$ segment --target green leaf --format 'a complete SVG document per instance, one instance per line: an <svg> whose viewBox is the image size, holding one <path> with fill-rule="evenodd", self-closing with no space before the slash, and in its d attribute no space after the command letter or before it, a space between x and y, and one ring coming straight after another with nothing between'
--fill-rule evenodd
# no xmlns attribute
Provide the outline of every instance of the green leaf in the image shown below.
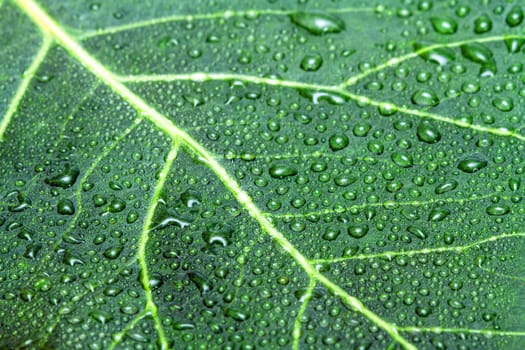
<svg viewBox="0 0 525 350"><path fill-rule="evenodd" d="M522 6L518 2L420 1L351 2L333 1L154 1L145 5L130 1L109 2L0 0L0 102L0 158L0 348L99 349L141 348L302 349L521 349L525 335L524 201L525 141Z"/></svg>

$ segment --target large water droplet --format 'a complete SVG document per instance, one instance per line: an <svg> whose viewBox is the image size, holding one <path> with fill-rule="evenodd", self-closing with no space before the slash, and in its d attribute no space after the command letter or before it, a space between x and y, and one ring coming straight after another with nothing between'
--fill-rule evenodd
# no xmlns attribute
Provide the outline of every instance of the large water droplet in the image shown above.
<svg viewBox="0 0 525 350"><path fill-rule="evenodd" d="M443 47L436 48L428 50L424 50L426 46L421 43L414 43L414 49L420 57L427 61L433 62L441 65L445 65L455 59L455 52L451 48Z"/></svg>
<svg viewBox="0 0 525 350"><path fill-rule="evenodd" d="M394 152L391 157L392 161L399 166L405 168L412 167L413 165L413 160L411 155L398 152Z"/></svg>
<svg viewBox="0 0 525 350"><path fill-rule="evenodd" d="M211 283L205 276L200 273L196 272L189 272L188 274L188 278L193 282L202 295L203 295L212 290L213 288L212 284Z"/></svg>
<svg viewBox="0 0 525 350"><path fill-rule="evenodd" d="M415 92L412 97L412 102L415 104L422 106L434 106L438 105L440 101L435 92L427 88L423 88Z"/></svg>
<svg viewBox="0 0 525 350"><path fill-rule="evenodd" d="M291 21L301 27L307 30L311 33L316 35L320 35L330 33L336 33L341 32L344 28L344 22L336 16L330 14L309 12L298 12L291 15L290 16Z"/></svg>
<svg viewBox="0 0 525 350"><path fill-rule="evenodd" d="M439 131L433 125L428 122L423 122L419 124L417 131L417 136L419 140L427 143L432 144L437 142L441 139L441 135Z"/></svg>
<svg viewBox="0 0 525 350"><path fill-rule="evenodd" d="M467 157L460 161L458 165L458 169L466 173L474 173L486 167L488 164L487 160L486 160L479 155L472 155Z"/></svg>
<svg viewBox="0 0 525 350"><path fill-rule="evenodd" d="M482 66L480 72L481 76L488 76L496 74L497 70L495 60L494 60L492 51L485 46L479 43L469 43L461 46L461 51L463 56L469 60L476 63L480 64Z"/></svg>
<svg viewBox="0 0 525 350"><path fill-rule="evenodd" d="M369 231L369 227L366 225L351 225L353 226L349 226L347 231L350 236L357 239L364 237L368 232Z"/></svg>
<svg viewBox="0 0 525 350"><path fill-rule="evenodd" d="M506 17L506 22L510 27L514 27L519 25L522 23L524 16L523 10L522 10L521 6L517 5L513 7L512 7L510 11L508 13Z"/></svg>
<svg viewBox="0 0 525 350"><path fill-rule="evenodd" d="M501 111L503 112L507 112L512 110L514 106L513 101L511 98L505 97L496 97L492 102L493 105Z"/></svg>
<svg viewBox="0 0 525 350"><path fill-rule="evenodd" d="M272 164L269 170L269 173L271 177L279 179L283 179L283 178L297 175L298 171L293 167L283 164Z"/></svg>
<svg viewBox="0 0 525 350"><path fill-rule="evenodd" d="M51 186L66 188L73 186L77 179L79 174L79 170L75 167L71 167L68 165L63 172L53 177L45 179L45 183Z"/></svg>
<svg viewBox="0 0 525 350"><path fill-rule="evenodd" d="M431 20L432 25L435 31L441 34L452 34L456 33L458 25L454 19L447 17L432 17Z"/></svg>
<svg viewBox="0 0 525 350"><path fill-rule="evenodd" d="M322 56L318 55L306 55L302 60L300 66L302 70L307 71L317 71L321 66L323 62Z"/></svg>
<svg viewBox="0 0 525 350"><path fill-rule="evenodd" d="M494 205L490 205L486 210L487 214L491 215L492 216L502 216L507 214L510 212L510 208L507 206L499 204L492 204Z"/></svg>
<svg viewBox="0 0 525 350"><path fill-rule="evenodd" d="M332 151L338 151L343 149L347 147L349 143L349 139L346 135L342 134L335 134L329 137L329 146Z"/></svg>
<svg viewBox="0 0 525 350"><path fill-rule="evenodd" d="M484 14L475 19L474 24L474 32L478 34L480 34L488 32L492 29L493 24L492 21L488 15Z"/></svg>

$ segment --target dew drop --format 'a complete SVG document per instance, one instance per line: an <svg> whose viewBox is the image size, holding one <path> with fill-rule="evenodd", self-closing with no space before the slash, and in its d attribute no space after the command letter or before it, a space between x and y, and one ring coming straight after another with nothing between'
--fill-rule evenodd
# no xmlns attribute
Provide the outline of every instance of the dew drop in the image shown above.
<svg viewBox="0 0 525 350"><path fill-rule="evenodd" d="M493 24L492 21L488 15L484 14L474 20L474 32L478 34L482 34L488 32L492 29Z"/></svg>
<svg viewBox="0 0 525 350"><path fill-rule="evenodd" d="M402 153L398 152L394 152L391 157L392 161L397 165L404 168L412 167L413 165L413 161L412 156Z"/></svg>
<svg viewBox="0 0 525 350"><path fill-rule="evenodd" d="M349 143L349 139L346 135L342 134L335 134L329 137L329 146L332 151L339 151L347 147Z"/></svg>
<svg viewBox="0 0 525 350"><path fill-rule="evenodd" d="M443 34L447 34L447 35L456 33L458 25L454 19L447 17L432 17L431 20L432 25L434 29L437 33Z"/></svg>
<svg viewBox="0 0 525 350"><path fill-rule="evenodd" d="M336 16L324 13L304 12L298 12L291 15L290 16L291 21L295 24L305 29L311 33L315 35L321 35L331 33L336 33L341 32L344 28L344 22Z"/></svg>
<svg viewBox="0 0 525 350"><path fill-rule="evenodd" d="M298 174L298 170L293 167L283 164L272 164L269 170L269 173L271 177L278 179L283 179L287 177L294 176Z"/></svg>
<svg viewBox="0 0 525 350"><path fill-rule="evenodd" d="M439 185L435 187L435 193L438 194L443 194L451 191L457 188L458 184L459 183L455 180L451 180L440 184Z"/></svg>
<svg viewBox="0 0 525 350"><path fill-rule="evenodd" d="M492 216L502 216L507 214L510 212L510 208L504 205L496 204L495 204L488 206L486 210L487 214L488 214Z"/></svg>
<svg viewBox="0 0 525 350"><path fill-rule="evenodd" d="M79 174L78 168L74 167L66 166L65 170L61 173L53 177L45 179L45 183L51 186L60 187L65 189L73 186L77 179Z"/></svg>
<svg viewBox="0 0 525 350"><path fill-rule="evenodd" d="M434 210L433 208L429 214L428 220L431 221L441 221L445 219L449 214L450 216L451 211L447 209L441 208L435 208Z"/></svg>
<svg viewBox="0 0 525 350"><path fill-rule="evenodd" d="M435 93L431 90L427 88L423 88L415 92L412 97L412 102L417 105L424 106L435 106L439 104L439 99Z"/></svg>
<svg viewBox="0 0 525 350"><path fill-rule="evenodd" d="M419 239L426 239L427 237L426 233L418 227L414 226L408 226L407 231Z"/></svg>
<svg viewBox="0 0 525 350"><path fill-rule="evenodd" d="M512 99L511 98L503 97L496 97L492 102L493 106L494 106L503 112L507 112L511 111L514 107L514 104Z"/></svg>
<svg viewBox="0 0 525 350"><path fill-rule="evenodd" d="M441 47L428 50L429 49L425 49L425 45L418 43L414 43L414 49L420 57L427 61L436 63L442 66L447 64L455 59L455 53L452 49L445 47Z"/></svg>
<svg viewBox="0 0 525 350"><path fill-rule="evenodd" d="M524 16L521 6L515 5L517 6L512 7L510 11L508 13L505 20L507 24L511 27L514 27L519 25L522 23Z"/></svg>
<svg viewBox="0 0 525 350"><path fill-rule="evenodd" d="M57 212L62 215L72 215L75 213L75 209L74 205L72 201L67 199L61 199L57 204Z"/></svg>
<svg viewBox="0 0 525 350"><path fill-rule="evenodd" d="M319 55L306 55L302 60L300 66L302 70L309 72L317 71L321 67L323 63L323 58Z"/></svg>
<svg viewBox="0 0 525 350"><path fill-rule="evenodd" d="M457 167L460 170L466 173L474 173L486 167L488 164L487 160L486 160L479 155L472 155L467 157L460 161Z"/></svg>
<svg viewBox="0 0 525 350"><path fill-rule="evenodd" d="M353 226L349 226L347 231L350 236L357 239L364 237L368 232L369 231L369 227L366 225L351 225Z"/></svg>
<svg viewBox="0 0 525 350"><path fill-rule="evenodd" d="M428 122L424 122L420 123L417 129L417 136L420 141L431 144L438 142L441 138L441 135L439 131L433 125Z"/></svg>

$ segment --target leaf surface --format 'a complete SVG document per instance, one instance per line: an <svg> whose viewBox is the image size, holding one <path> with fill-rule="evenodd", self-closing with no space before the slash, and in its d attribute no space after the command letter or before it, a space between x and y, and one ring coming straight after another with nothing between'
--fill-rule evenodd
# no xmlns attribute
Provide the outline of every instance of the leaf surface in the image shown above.
<svg viewBox="0 0 525 350"><path fill-rule="evenodd" d="M130 1L98 3L21 0L0 2L1 53L0 192L0 348L103 349L146 348L441 349L446 348L519 349L525 335L523 240L525 229L523 197L524 144L522 8L521 4L423 1L417 3L319 2L155 2L147 6Z"/></svg>

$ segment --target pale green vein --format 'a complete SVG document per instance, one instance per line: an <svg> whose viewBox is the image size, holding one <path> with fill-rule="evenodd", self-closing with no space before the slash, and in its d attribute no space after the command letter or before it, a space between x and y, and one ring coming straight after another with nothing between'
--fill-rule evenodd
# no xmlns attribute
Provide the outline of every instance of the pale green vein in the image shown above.
<svg viewBox="0 0 525 350"><path fill-rule="evenodd" d="M150 285L150 278L147 263L147 258L146 249L150 230L154 217L155 211L159 201L165 183L177 154L179 147L179 142L177 138L174 138L174 144L167 157L166 162L158 177L158 181L148 210L146 216L142 232L139 240L139 244L137 254L138 261L141 269L140 279L144 289L146 298L145 312L151 313L158 334L160 346L162 350L167 350L169 347L168 339L165 337L163 327L160 319L158 315L158 310L153 298L152 291Z"/></svg>
<svg viewBox="0 0 525 350"><path fill-rule="evenodd" d="M481 200L498 194L496 193L479 196L474 196L470 198L439 198L422 201L405 201L403 202L394 200L382 202L357 204L347 207L342 207L309 212L307 213L289 213L281 214L265 213L266 216L274 218L297 218L313 216L319 216L333 214L339 214L351 211L363 209L371 207L383 207L387 209L392 209L404 206L422 206L437 203L460 203Z"/></svg>
<svg viewBox="0 0 525 350"><path fill-rule="evenodd" d="M9 105L7 110L0 123L0 142L4 141L4 134L18 107L21 100L25 94L29 85L41 64L45 58L52 44L52 41L49 35L45 35L41 46L31 64L25 72L18 88L14 96Z"/></svg>
<svg viewBox="0 0 525 350"><path fill-rule="evenodd" d="M451 48L474 43L481 43L499 41L507 39L521 39L525 38L525 35L500 35L496 36L492 36L480 38L476 38L460 41L430 45L408 54L402 56L394 57L385 62L375 67L349 78L343 83L338 86L341 88L345 88L349 86L354 85L361 80L370 75L385 69L396 66L405 61L419 56L427 52L441 48Z"/></svg>
<svg viewBox="0 0 525 350"><path fill-rule="evenodd" d="M88 70L102 81L160 129L175 140L179 140L199 155L208 166L218 177L229 191L234 195L237 200L261 226L284 250L288 252L310 277L320 282L347 304L384 330L405 349L416 350L415 346L401 336L394 325L386 321L370 310L358 299L350 295L342 288L315 269L303 255L288 241L280 231L276 229L255 204L252 199L216 160L213 155L187 133L177 127L166 117L152 107L118 80L116 76L107 69L68 34L36 3L32 0L16 0L19 6L44 32L48 33L73 57ZM159 337L163 338L163 333L159 333Z"/></svg>
<svg viewBox="0 0 525 350"><path fill-rule="evenodd" d="M259 84L297 89L331 92L348 98L362 104L371 105L380 108L388 108L409 115L430 119L464 128L478 131L505 137L510 137L525 141L525 136L505 128L493 128L480 125L472 124L462 120L458 120L422 110L413 109L387 102L374 100L366 96L358 95L337 86L322 85L310 83L305 83L274 78L267 78L240 74L196 72L188 74L170 74L148 75L122 76L117 78L121 82L135 83L154 82L187 81L201 82L212 81L242 81L255 84Z"/></svg>
<svg viewBox="0 0 525 350"><path fill-rule="evenodd" d="M362 260L380 258L390 259L399 256L409 256L437 253L449 252L460 253L478 246L504 239L520 237L525 237L525 232L502 234L497 236L493 236L480 240L471 243L463 246L449 246L434 248L425 248L420 250L402 251L389 251L373 254L360 254L352 256L327 259L314 259L310 261L314 264L330 264L353 260Z"/></svg>
<svg viewBox="0 0 525 350"><path fill-rule="evenodd" d="M139 322L145 317L149 315L148 311L143 311L138 315L131 320L126 326L126 327L119 332L113 335L113 341L109 347L108 346L108 350L114 350L117 345L121 342L129 331Z"/></svg>
<svg viewBox="0 0 525 350"><path fill-rule="evenodd" d="M237 17L254 17L266 15L281 16L287 16L299 12L295 10L291 11L265 9L263 10L250 10L236 11L230 10L211 13L188 15L175 15L157 18L111 27L90 31L79 36L78 39L83 40L94 37L103 35L114 34L119 32L142 28L155 25L172 22L185 21L189 22L198 20L227 19ZM357 8L347 7L349 8L331 9L324 10L324 12L333 13L368 12L372 12L376 8Z"/></svg>
<svg viewBox="0 0 525 350"><path fill-rule="evenodd" d="M457 328L429 327L423 327L408 326L404 327L398 327L399 330L404 332L421 333L438 333L436 334L445 333L449 333L462 334L460 333L469 334L479 334L487 336L518 336L520 337L525 336L525 331L506 331L486 329L479 329Z"/></svg>
<svg viewBox="0 0 525 350"><path fill-rule="evenodd" d="M297 315L295 319L294 326L292 334L293 340L293 350L299 350L299 344L302 333L301 328L302 330L302 320L308 306L310 299L311 301L313 291L315 287L316 283L315 279L311 278L308 286L304 294L301 299L301 305Z"/></svg>

